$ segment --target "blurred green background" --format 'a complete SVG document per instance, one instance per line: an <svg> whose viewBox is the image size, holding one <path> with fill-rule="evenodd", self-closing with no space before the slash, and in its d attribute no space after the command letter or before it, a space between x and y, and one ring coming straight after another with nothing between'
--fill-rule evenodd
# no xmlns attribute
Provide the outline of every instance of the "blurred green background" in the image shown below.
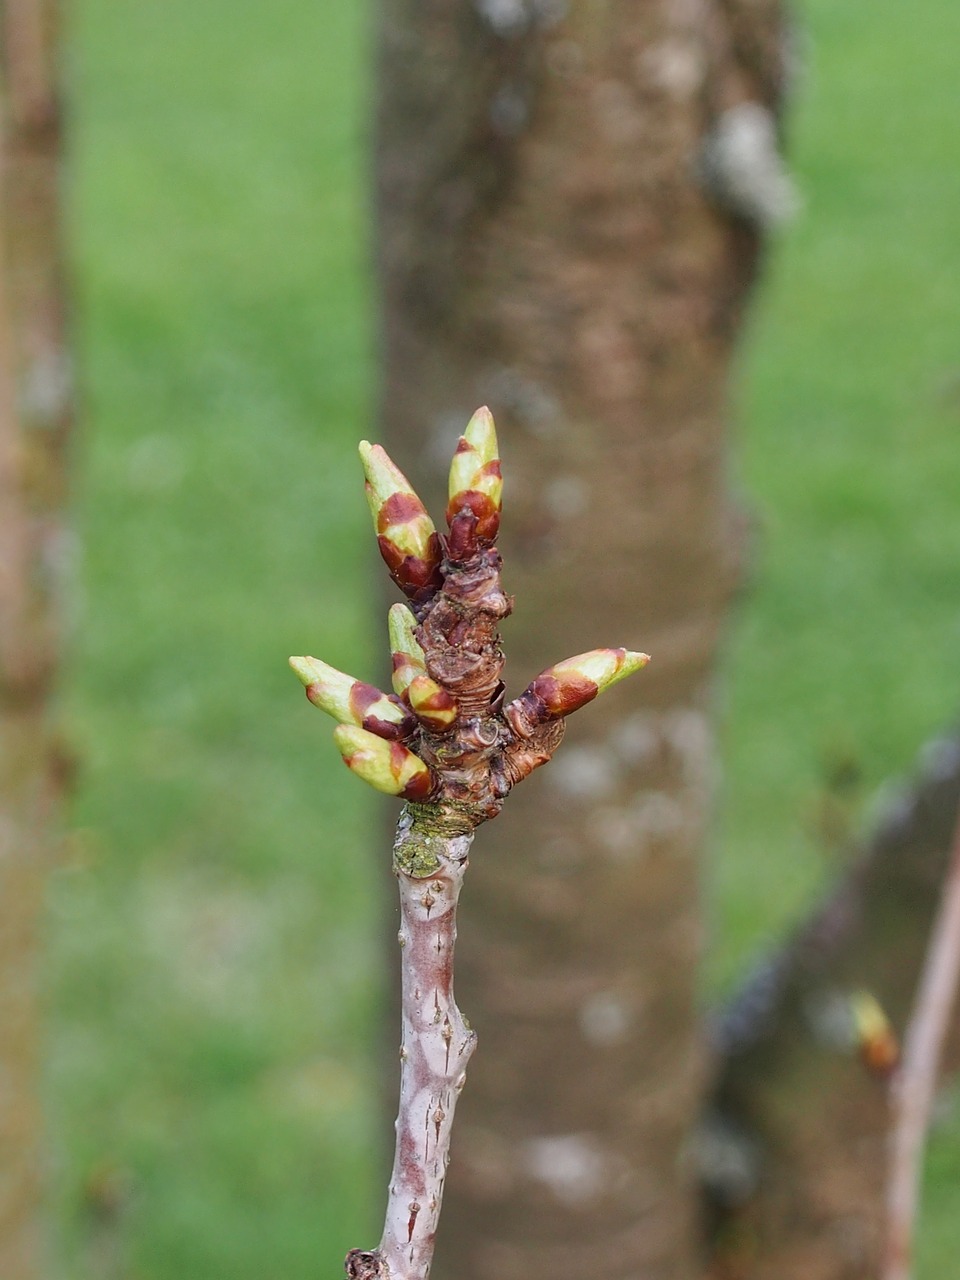
<svg viewBox="0 0 960 1280"><path fill-rule="evenodd" d="M390 873L374 847L375 805L343 770L328 734L285 667L286 654L306 650L369 677L383 630L371 596L373 556L354 445L371 428L375 381L368 211L371 10L339 0L79 0L71 7L68 51L72 122L72 248L84 422L76 459L80 567L72 660L63 691L69 730L82 762L67 857L54 879L50 925L54 1011L48 1084L57 1164L60 1275L72 1280L307 1280L380 1233L376 1075L383 946L368 907L372 883ZM752 581L731 634L724 687L723 794L713 876L715 936L708 988L727 990L749 956L795 917L831 870L883 779L906 770L924 738L955 720L960 619L960 308L956 80L960 10L947 0L905 6L892 0L809 0L799 46L805 66L791 115L790 155L807 207L773 248L738 374L735 472L756 525ZM922 1239L924 1278L942 1280L960 1252L960 1118L943 1117L933 1145Z"/></svg>

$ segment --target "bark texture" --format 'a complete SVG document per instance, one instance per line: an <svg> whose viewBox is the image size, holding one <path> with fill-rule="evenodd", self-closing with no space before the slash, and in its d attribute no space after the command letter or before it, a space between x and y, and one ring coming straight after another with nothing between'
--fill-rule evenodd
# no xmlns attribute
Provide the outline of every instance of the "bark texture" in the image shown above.
<svg viewBox="0 0 960 1280"><path fill-rule="evenodd" d="M59 121L54 68L55 6L47 0L1 0L0 5L0 505L0 1028L0 1274L7 1280L33 1280L40 1277L41 1131L39 1096L39 1041L38 952L45 881L55 842L55 818L62 771L61 756L49 719L49 697L58 654L57 580L64 556L65 449L70 420L69 380L65 356L59 226Z"/></svg>
<svg viewBox="0 0 960 1280"><path fill-rule="evenodd" d="M950 853L960 797L960 740L939 742L927 751L916 784L903 791L841 885L780 955L758 971L717 1025L721 1062L714 1110L706 1129L708 1188L715 1215L713 1274L726 1280L870 1280L881 1273L892 1114L888 1079L870 1075L844 1038L850 993L865 989L877 998L901 1037L910 1017ZM957 1023L947 1061L956 1067Z"/></svg>
<svg viewBox="0 0 960 1280"><path fill-rule="evenodd" d="M739 566L739 524L726 487L724 408L727 368L757 256L759 228L711 203L700 176L704 146L726 111L748 101L775 110L781 89L780 12L774 3L505 0L382 0L378 128L378 222L385 372L382 426L393 456L419 476L435 465L434 503L456 434L475 403L489 402L500 427L507 480L502 546L519 607L508 630L508 683L515 692L556 653L578 653L601 642L646 649L654 662L612 711L571 729L565 753L524 787L492 833L480 831L459 942L458 991L481 1038L455 1140L436 1275L472 1280L603 1275L662 1280L698 1275L694 1175L683 1149L701 1096L704 1069L694 1001L701 942L699 855L710 802L710 683L717 641Z"/></svg>
<svg viewBox="0 0 960 1280"><path fill-rule="evenodd" d="M376 1252L353 1251L347 1258L347 1275L358 1280L385 1275L393 1280L429 1275L442 1202L454 1114L476 1038L453 999L453 971L457 908L473 832L447 837L418 834L416 861L427 847L437 864L429 875L413 876L403 869L411 861L402 848L414 828L415 818L409 810L400 821L395 867L400 888L401 913L398 937L401 949L402 998L401 1087L396 1132L396 1146L383 1236Z"/></svg>

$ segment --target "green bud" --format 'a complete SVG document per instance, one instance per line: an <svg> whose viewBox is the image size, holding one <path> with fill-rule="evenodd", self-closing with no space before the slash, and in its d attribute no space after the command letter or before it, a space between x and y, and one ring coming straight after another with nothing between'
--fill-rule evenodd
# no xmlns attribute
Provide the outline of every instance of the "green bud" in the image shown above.
<svg viewBox="0 0 960 1280"><path fill-rule="evenodd" d="M416 638L417 620L409 608L400 602L389 609L388 624L393 669L392 682L394 690L398 697L403 697L413 679L426 674L425 657L422 649Z"/></svg>
<svg viewBox="0 0 960 1280"><path fill-rule="evenodd" d="M426 764L399 742L387 742L363 729L348 725L341 725L334 732L335 741L348 768L373 787L386 794L409 800L423 800L429 797L435 781L431 770Z"/></svg>
<svg viewBox="0 0 960 1280"><path fill-rule="evenodd" d="M453 531L455 518L466 510L477 520L472 536L480 542L492 543L497 537L502 501L502 474L494 420L488 408L482 407L474 414L459 441L451 464L448 489L449 499L446 514L448 524Z"/></svg>
<svg viewBox="0 0 960 1280"><path fill-rule="evenodd" d="M359 448L366 477L365 491L373 518L381 554L396 582L408 596L415 596L426 587L437 588L440 584L441 547L433 522L407 479L382 448L364 441Z"/></svg>
<svg viewBox="0 0 960 1280"><path fill-rule="evenodd" d="M309 701L342 724L361 727L383 738L392 739L407 736L416 726L409 711L397 698L386 694L376 687L358 680L312 657L290 657L289 663L304 685Z"/></svg>

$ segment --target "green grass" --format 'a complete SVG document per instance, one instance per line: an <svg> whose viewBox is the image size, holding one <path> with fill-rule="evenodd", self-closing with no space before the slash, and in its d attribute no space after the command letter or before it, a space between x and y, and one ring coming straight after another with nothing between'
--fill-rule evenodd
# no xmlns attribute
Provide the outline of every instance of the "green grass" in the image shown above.
<svg viewBox="0 0 960 1280"><path fill-rule="evenodd" d="M365 116L371 79L366 9L334 0L80 2L72 8L72 235L85 418L76 509L83 550L74 660L64 697L69 727L83 764L68 858L53 882L51 927L56 1013L50 1056L63 1280L296 1280L319 1274L351 1245L376 1238L379 1127L372 1058L381 1001L378 930L363 908L378 873L371 846L372 807L347 778L282 661L304 647L351 669L372 671L367 540L353 447L369 429L375 375L367 257ZM712 980L726 987L748 954L799 912L830 864L830 848L883 777L905 769L921 741L956 713L960 472L954 447L960 409L957 195L951 103L960 14L944 0L924 6L810 3L811 66L794 111L792 156L808 209L774 249L740 378L740 473L758 526L751 589L730 642L725 725L726 798L716 877L718 929ZM925 1275L941 1276L960 1243L949 1187L960 1145L948 1122L932 1159Z"/></svg>
<svg viewBox="0 0 960 1280"><path fill-rule="evenodd" d="M346 665L367 666L366 520L355 482L355 440L366 430L373 380L366 278L361 105L368 79L365 22L352 5L299 3L79 4L73 20L73 241L86 415L78 511L84 554L76 656L66 704L83 769L70 854L52 893L59 1015L52 1047L51 1085L60 1144L64 1274L78 1278L314 1277L319 1260L375 1235L374 1208L367 1195L378 1157L370 1056L380 1004L377 926L361 908L375 875L363 789L343 787L343 769L285 666L285 654L310 648Z"/></svg>

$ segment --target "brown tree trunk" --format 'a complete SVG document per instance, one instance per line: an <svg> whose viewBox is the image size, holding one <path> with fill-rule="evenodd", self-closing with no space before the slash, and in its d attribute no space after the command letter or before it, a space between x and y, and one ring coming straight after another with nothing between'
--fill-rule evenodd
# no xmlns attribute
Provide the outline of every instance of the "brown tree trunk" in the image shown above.
<svg viewBox="0 0 960 1280"><path fill-rule="evenodd" d="M34 1280L42 1275L40 1252L41 1156L38 954L45 880L53 849L59 777L58 752L49 721L49 699L58 646L56 620L57 575L64 555L64 454L70 414L69 380L63 341L62 280L58 218L59 130L54 68L54 5L46 0L4 0L0 5L0 496L0 1028L0 1274L7 1280Z"/></svg>
<svg viewBox="0 0 960 1280"><path fill-rule="evenodd" d="M383 427L390 452L413 475L436 463L435 509L449 451L476 404L489 403L498 422L507 478L503 542L507 584L519 607L506 632L513 694L548 663L602 643L644 648L654 659L613 708L596 708L571 727L564 757L527 783L497 827L479 834L462 913L457 996L480 1036L458 1120L436 1274L466 1280L607 1275L665 1280L699 1272L693 1170L683 1154L705 1075L694 1000L701 947L700 853L711 801L711 672L738 564L738 522L726 486L725 396L728 364L758 252L758 226L774 202L713 143L744 102L768 126L780 92L780 14L769 0L592 0L382 0L378 199L385 372ZM744 216L721 212L704 192L702 173Z"/></svg>
<svg viewBox="0 0 960 1280"><path fill-rule="evenodd" d="M877 999L901 1036L910 1015L950 852L960 799L960 742L951 739L928 750L919 778L898 800L840 886L783 952L757 972L718 1024L720 1065L714 1111L707 1123L707 1150L713 1154L709 1189L715 1212L715 1275L726 1280L873 1280L880 1272L891 1122L889 1080L871 1075L845 1042L850 993L867 990ZM959 1023L947 1052L947 1065L956 1068Z"/></svg>

